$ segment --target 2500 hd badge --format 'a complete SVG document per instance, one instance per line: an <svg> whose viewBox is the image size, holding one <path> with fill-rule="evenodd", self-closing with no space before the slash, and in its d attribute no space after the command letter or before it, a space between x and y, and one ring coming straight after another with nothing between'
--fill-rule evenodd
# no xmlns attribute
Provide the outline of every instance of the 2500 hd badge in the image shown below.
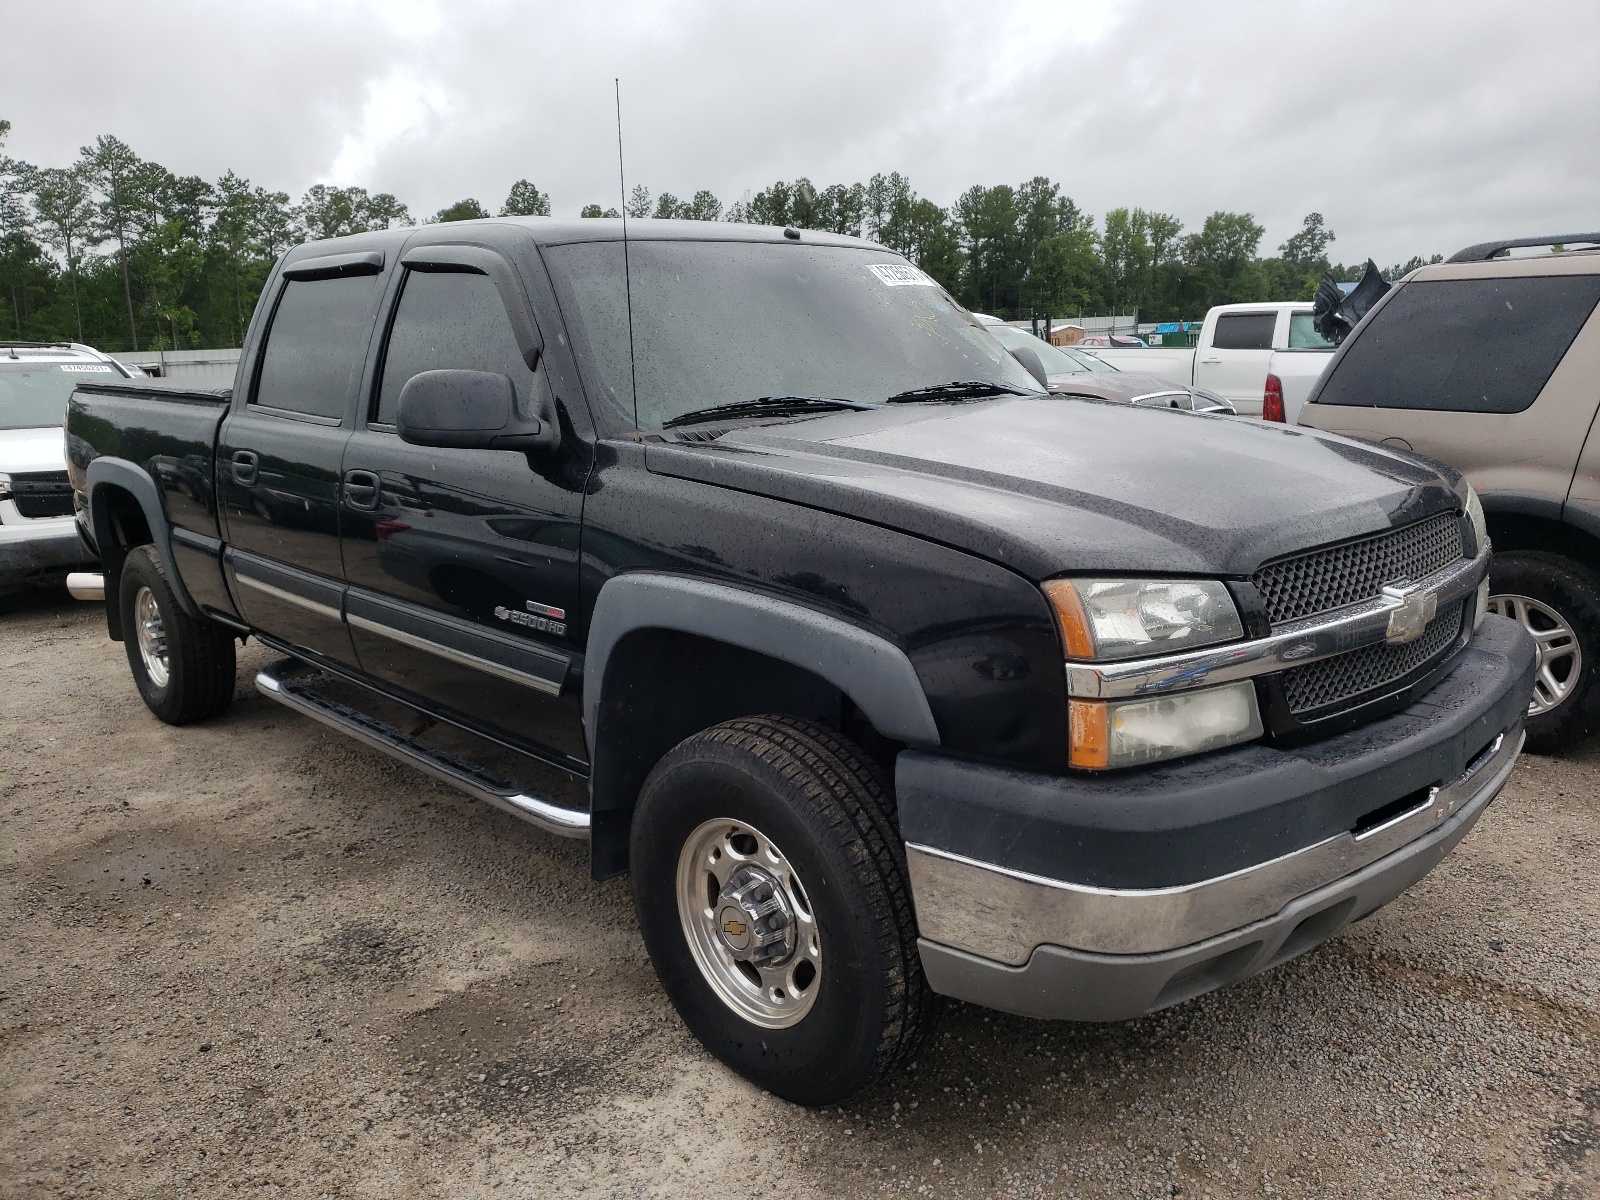
<svg viewBox="0 0 1600 1200"><path fill-rule="evenodd" d="M498 606L493 609L494 615L500 620L560 637L566 635L565 610L527 600L525 612Z"/></svg>

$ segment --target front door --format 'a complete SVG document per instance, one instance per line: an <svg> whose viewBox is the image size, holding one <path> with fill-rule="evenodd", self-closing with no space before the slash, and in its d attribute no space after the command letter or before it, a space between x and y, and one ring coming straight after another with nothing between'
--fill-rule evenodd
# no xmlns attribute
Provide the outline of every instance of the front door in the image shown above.
<svg viewBox="0 0 1600 1200"><path fill-rule="evenodd" d="M1240 415L1260 417L1265 383L1269 368L1278 313L1274 311L1219 313L1209 345L1203 344L1197 351L1194 380L1195 386L1215 392L1231 402Z"/></svg>
<svg viewBox="0 0 1600 1200"><path fill-rule="evenodd" d="M543 366L528 368L495 281L471 270L442 270L408 269L396 303L370 411L350 440L344 459L345 500L341 513L349 624L363 670L440 708L495 727L556 762L576 766L585 760L578 681L583 647L577 635L582 474L572 470L570 445L547 460L518 451L440 449L403 443L396 430L399 395L407 380L421 371L440 369L490 370L511 377L521 406L547 384Z"/></svg>
<svg viewBox="0 0 1600 1200"><path fill-rule="evenodd" d="M384 277L369 273L325 278L290 278L283 281L251 385L221 429L216 471L227 545L226 565L236 603L252 627L310 654L353 665L354 653L340 610L344 586L339 533L340 468L351 429L353 402L374 324Z"/></svg>

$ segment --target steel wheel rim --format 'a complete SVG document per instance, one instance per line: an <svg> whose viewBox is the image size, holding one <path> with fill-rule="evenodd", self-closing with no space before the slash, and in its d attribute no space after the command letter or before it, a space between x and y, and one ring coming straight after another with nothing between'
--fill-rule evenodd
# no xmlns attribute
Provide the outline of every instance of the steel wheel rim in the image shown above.
<svg viewBox="0 0 1600 1200"><path fill-rule="evenodd" d="M784 854L771 839L746 822L727 817L704 822L682 844L676 876L676 898L683 934L703 978L730 1009L756 1026L773 1029L792 1027L809 1013L821 988L823 963L819 930L807 891ZM711 891L724 889L733 875L747 865L766 873L779 887L793 922L793 954L777 966L761 966L737 960L718 935L718 908Z"/></svg>
<svg viewBox="0 0 1600 1200"><path fill-rule="evenodd" d="M140 586L134 601L134 622L137 646L148 677L155 686L165 688L170 678L167 643L163 620L155 597L147 586Z"/></svg>
<svg viewBox="0 0 1600 1200"><path fill-rule="evenodd" d="M1486 611L1517 621L1534 639L1538 652L1534 688L1527 715L1533 717L1549 712L1565 701L1577 688L1583 668L1581 645L1573 627L1558 611L1542 601L1521 594L1490 595Z"/></svg>

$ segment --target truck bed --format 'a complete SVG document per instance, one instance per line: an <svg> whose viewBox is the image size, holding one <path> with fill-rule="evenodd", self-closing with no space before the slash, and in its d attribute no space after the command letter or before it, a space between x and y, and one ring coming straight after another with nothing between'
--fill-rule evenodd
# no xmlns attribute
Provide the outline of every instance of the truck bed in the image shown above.
<svg viewBox="0 0 1600 1200"><path fill-rule="evenodd" d="M107 456L126 460L144 469L158 483L169 524L215 540L219 535L213 488L215 441L233 389L199 389L156 382L80 383L69 402L66 423L69 467L75 490L83 490L84 474L93 458Z"/></svg>

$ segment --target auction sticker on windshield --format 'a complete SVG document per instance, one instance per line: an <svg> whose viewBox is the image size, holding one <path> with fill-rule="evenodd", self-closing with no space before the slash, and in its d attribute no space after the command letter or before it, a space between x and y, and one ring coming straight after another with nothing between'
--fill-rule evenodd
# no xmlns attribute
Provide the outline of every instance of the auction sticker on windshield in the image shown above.
<svg viewBox="0 0 1600 1200"><path fill-rule="evenodd" d="M908 264L871 264L868 269L886 286L938 286L935 280L919 269Z"/></svg>
<svg viewBox="0 0 1600 1200"><path fill-rule="evenodd" d="M59 369L65 372L78 373L113 373L113 368L103 364L60 364Z"/></svg>

